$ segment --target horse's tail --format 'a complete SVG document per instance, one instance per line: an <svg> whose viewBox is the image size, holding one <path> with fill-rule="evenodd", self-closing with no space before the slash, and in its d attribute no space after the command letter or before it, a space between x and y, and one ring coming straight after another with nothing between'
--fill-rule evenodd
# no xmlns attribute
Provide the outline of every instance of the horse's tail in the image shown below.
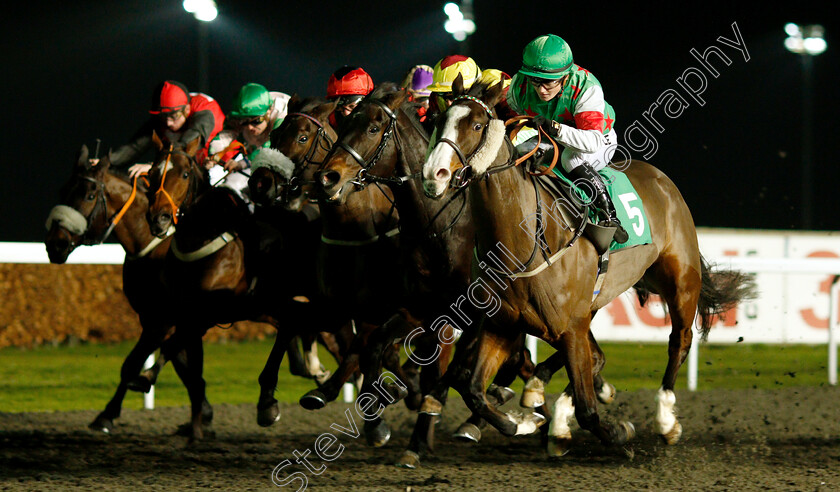
<svg viewBox="0 0 840 492"><path fill-rule="evenodd" d="M757 298L757 287L752 276L736 270L717 270L713 272L705 259L701 255L701 274L702 282L700 296L698 303L698 310L701 320L701 341L706 340L715 316L722 314L734 307L739 303L745 300Z"/></svg>

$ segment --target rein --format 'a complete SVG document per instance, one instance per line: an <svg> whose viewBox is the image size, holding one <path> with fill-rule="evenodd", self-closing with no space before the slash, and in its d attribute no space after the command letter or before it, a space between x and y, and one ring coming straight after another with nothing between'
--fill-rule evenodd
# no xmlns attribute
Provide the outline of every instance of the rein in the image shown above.
<svg viewBox="0 0 840 492"><path fill-rule="evenodd" d="M166 158L161 176L159 189L155 193L156 195L161 194L166 198L172 210L172 219L174 224L177 224L180 213L180 208L169 193L165 188L165 181L172 155L177 154L185 156L190 164L190 168L197 168L198 164L194 157L180 150L174 150L174 146L170 143L170 147L166 154ZM182 203L187 202L194 190L194 182L191 178L187 193Z"/></svg>

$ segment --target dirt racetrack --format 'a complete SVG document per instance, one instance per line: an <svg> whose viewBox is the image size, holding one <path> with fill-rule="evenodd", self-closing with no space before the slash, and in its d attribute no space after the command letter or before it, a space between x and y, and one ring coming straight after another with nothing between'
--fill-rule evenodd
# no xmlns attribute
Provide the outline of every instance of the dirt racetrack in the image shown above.
<svg viewBox="0 0 840 492"><path fill-rule="evenodd" d="M840 490L840 388L829 386L772 390L677 392L678 413L685 432L679 444L667 448L653 433L654 390L619 395L616 402L603 410L613 418L630 419L636 424L637 436L624 450L605 448L590 435L573 426L577 446L562 460L547 460L537 435L509 439L488 428L479 446L454 442L449 436L468 413L460 400L451 401L439 426L436 455L423 457L422 467L411 471L391 466L409 440L412 415L402 404L385 412L394 432L390 444L378 449L366 448L363 435L355 439L330 429L333 422L347 427L346 404L334 403L315 413L291 404L282 405L282 419L268 430L256 426L254 405L215 405L214 435L194 445L172 434L177 424L187 421L188 408L160 408L153 411L125 410L116 431L110 436L89 431L86 427L97 412L0 414L0 490L278 490L271 480L272 470L285 459L295 460L294 450L305 453L322 433L334 433L345 449L333 462L322 462L313 454L307 456L314 467L325 466L320 475L308 474L308 490L404 491L469 490L584 490L607 491L655 490L780 490L815 491ZM302 465L294 464L277 475L281 479L296 471L307 472ZM302 481L294 481L282 490L297 490ZM356 425L362 422L354 413Z"/></svg>

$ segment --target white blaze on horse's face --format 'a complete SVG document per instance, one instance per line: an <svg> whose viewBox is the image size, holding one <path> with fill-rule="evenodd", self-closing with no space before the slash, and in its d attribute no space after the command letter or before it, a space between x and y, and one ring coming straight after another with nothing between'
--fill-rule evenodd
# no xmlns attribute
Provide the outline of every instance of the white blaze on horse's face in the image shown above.
<svg viewBox="0 0 840 492"><path fill-rule="evenodd" d="M450 167L453 161L458 158L451 145L441 144L438 138L423 168L423 183L426 194L431 197L439 197L444 194L450 181L452 174ZM458 135L457 128L462 119L469 116L471 110L464 106L452 106L445 112L446 118L440 137L444 137L454 142L458 143Z"/></svg>

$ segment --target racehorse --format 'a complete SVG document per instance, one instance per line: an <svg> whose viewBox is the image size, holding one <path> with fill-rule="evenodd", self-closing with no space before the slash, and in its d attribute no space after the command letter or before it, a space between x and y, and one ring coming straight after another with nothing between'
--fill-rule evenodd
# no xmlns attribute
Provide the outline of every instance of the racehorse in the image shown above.
<svg viewBox="0 0 840 492"><path fill-rule="evenodd" d="M102 243L112 232L125 251L126 257L123 267L123 291L131 306L138 314L142 330L140 337L123 363L116 392L105 408L89 426L93 429L109 433L114 429L113 420L119 417L122 403L127 390L136 380L146 358L159 347L174 324L174 314L170 308L159 304L158 293L162 287L160 276L171 239L170 235L153 236L145 219L148 204L142 180L132 182L129 178L110 169L110 156L105 156L95 165L90 164L88 147L82 147L70 178L61 190L61 204L53 208L47 222L48 231L45 242L51 263L62 264L77 246ZM188 388L191 380L182 358L174 358L173 363L177 372ZM201 407L207 424L212 420L212 409L205 398L191 402Z"/></svg>
<svg viewBox="0 0 840 492"><path fill-rule="evenodd" d="M416 105L407 101L408 92L382 85L361 101L343 124L337 145L326 160L318 177L326 195L347 196L369 187L388 186L392 192L401 220L402 283L405 287L404 307L370 337L361 365L366 368L360 393L374 395L371 405L375 406L379 400L374 382L378 381L384 349L396 340L408 338L409 344L424 341L426 353L420 350L411 353L411 359L423 362L420 381L423 394L429 394L447 370L454 339L451 329L461 327L471 333L475 331L456 318L442 315L451 312L450 304L464 294L469 286L474 233L465 187L444 202L425 197L419 178L429 137L416 116ZM397 461L398 466L413 468L419 466L421 450L433 449L435 412L423 412L419 415L408 449ZM499 405L514 395L507 387L521 371L528 377L534 370L524 346L509 362L509 370L494 381L491 390ZM480 436L476 422L470 424L473 434L464 435L460 429L455 436L477 440ZM448 386L437 387L436 401L445 402ZM378 419L371 419L364 425L376 428ZM465 345L470 336L465 335L462 339Z"/></svg>
<svg viewBox="0 0 840 492"><path fill-rule="evenodd" d="M353 318L360 321L356 326L357 335L349 352L329 381L303 396L300 401L305 408L318 409L338 397L342 385L358 367L358 355L364 348L366 338L373 328L385 320L384 316L395 298L392 287L396 278L393 266L396 254L397 212L387 190L352 197L346 201L324 203L323 197L319 199L322 225L318 239L321 243L314 263L318 266L319 302L326 302L328 307L323 314L337 314L348 319ZM334 111L335 103L313 98L301 101L290 100L290 111L282 125L271 133L271 149L264 151L273 162L257 167L248 183L255 202L295 210L318 194L313 175L336 139L336 133L329 123L329 116ZM409 383L409 393L415 388L410 378L406 378L399 362L397 349L389 350L386 366ZM281 172L281 168L290 161L295 165L293 171Z"/></svg>
<svg viewBox="0 0 840 492"><path fill-rule="evenodd" d="M245 203L233 191L223 187L208 187L206 172L196 160L198 140L183 145L166 147L159 139L153 138L159 150L151 173L149 194L154 200L149 210L148 219L153 232L160 233L163 228L180 221L173 242L173 254L169 257L164 273L171 290L179 294L179 298L169 300L193 307L192 314L182 321L193 326L193 331L201 334L215 324L247 320L271 323L278 331L272 351L259 379L261 389L258 405L257 421L260 425L267 426L279 419L278 401L273 397L280 363L291 339L311 317L314 307L296 297L300 289L293 269L283 269L288 264L297 264L286 257L284 264L267 263L259 251L256 224ZM200 425L200 416L193 412L194 427Z"/></svg>
<svg viewBox="0 0 840 492"><path fill-rule="evenodd" d="M461 79L453 83L454 102L436 121L436 138L430 145L430 152L423 168L423 184L428 197L443 198L451 186L469 186L473 220L476 227L476 261L486 266L478 269L476 281L493 288L487 300L498 301L494 315L486 319L469 372L460 373L454 384L469 406L507 436L532 432L539 423L536 417L517 419L496 410L483 394L488 381L511 350L514 340L524 332L540 338L556 348L571 381L570 388L555 403L553 423L563 426L573 411L579 425L608 445L621 445L636 433L630 422L607 422L599 418L593 381L594 372L590 341L590 321L596 312L625 290L638 284L640 291L658 293L668 306L672 325L666 369L657 395L656 428L667 444L677 443L682 430L674 412L674 390L678 369L687 356L692 339L692 323L699 309L703 337L708 333L714 316L754 294L750 277L734 271L712 273L700 253L692 217L676 186L665 174L646 162L630 160L612 166L620 168L628 177L645 207L652 243L613 251L600 289L596 288L600 255L591 241L579 235L585 225L565 200L554 198L526 168L517 166L516 153L506 134L504 121L499 120L494 107L502 96L501 85L474 84L466 94ZM572 437L567 428L552 435L556 455L566 453ZM536 215L541 224L535 233L523 233L520 223ZM491 259L499 260L490 268Z"/></svg>

